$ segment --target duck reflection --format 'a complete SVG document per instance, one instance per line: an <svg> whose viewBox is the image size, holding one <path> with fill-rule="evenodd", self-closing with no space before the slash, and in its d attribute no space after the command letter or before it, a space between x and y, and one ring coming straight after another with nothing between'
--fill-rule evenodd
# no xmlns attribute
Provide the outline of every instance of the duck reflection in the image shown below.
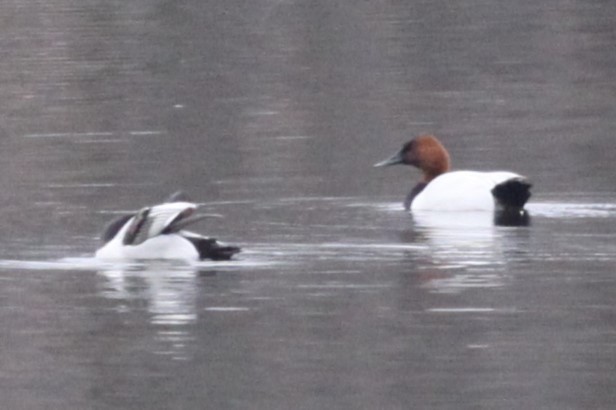
<svg viewBox="0 0 616 410"><path fill-rule="evenodd" d="M527 210L508 209L504 210L499 210L494 213L494 226L508 226L510 227L521 226L519 227L528 226L531 224L531 218L530 214Z"/></svg>
<svg viewBox="0 0 616 410"><path fill-rule="evenodd" d="M154 326L156 330L155 338L160 342L155 344L158 350L154 353L171 355L177 359L185 359L185 347L193 338L191 327L198 319L197 306L198 272L190 266L176 266L167 264L145 266L109 269L99 271L100 275L106 279L100 293L103 297L117 301L117 308L119 312L126 313L147 314L150 324Z"/></svg>
<svg viewBox="0 0 616 410"><path fill-rule="evenodd" d="M525 210L501 210L493 212L485 212L481 211L473 212L412 212L410 214L415 226L423 228L437 230L452 231L463 228L467 231L477 230L493 230L489 228L504 226L518 226L522 227L531 225L531 218L529 212Z"/></svg>
<svg viewBox="0 0 616 410"><path fill-rule="evenodd" d="M517 258L523 258L525 253L519 251L524 249L529 230L516 228L530 225L530 216L525 212L495 214L491 212L452 212L446 213L422 212L412 212L413 227L400 235L404 241L422 242L426 244L427 257L425 271L422 277L422 286L436 293L458 293L470 289L503 287L507 281L507 265Z"/></svg>

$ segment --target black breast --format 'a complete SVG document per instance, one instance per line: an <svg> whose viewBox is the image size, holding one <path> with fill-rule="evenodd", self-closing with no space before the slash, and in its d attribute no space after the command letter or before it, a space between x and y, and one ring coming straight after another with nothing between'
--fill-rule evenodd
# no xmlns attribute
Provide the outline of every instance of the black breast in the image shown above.
<svg viewBox="0 0 616 410"><path fill-rule="evenodd" d="M410 191L406 198L404 202L404 208L407 212L409 210L412 203L412 202L417 195L423 191L423 190L427 185L428 184L424 182L420 182Z"/></svg>

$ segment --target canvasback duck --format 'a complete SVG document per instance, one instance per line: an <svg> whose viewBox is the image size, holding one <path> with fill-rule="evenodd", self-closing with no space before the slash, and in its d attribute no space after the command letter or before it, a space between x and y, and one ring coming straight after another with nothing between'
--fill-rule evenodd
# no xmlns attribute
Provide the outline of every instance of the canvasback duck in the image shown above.
<svg viewBox="0 0 616 410"><path fill-rule="evenodd" d="M523 208L530 195L531 183L524 177L518 174L507 171L481 172L477 171L450 171L450 158L448 152L436 137L432 135L421 135L404 144L401 150L389 158L373 165L378 168L397 164L412 165L422 170L422 178L406 197L404 204L405 210L418 211L489 211L524 212Z"/></svg>
<svg viewBox="0 0 616 410"><path fill-rule="evenodd" d="M166 259L201 260L207 259L218 260L227 260L240 251L239 247L227 245L219 242L215 239L184 230L189 225L206 218L217 218L222 216L215 214L205 214L195 215L198 205L189 201L183 193L179 192L174 194L163 204L143 208L134 214L124 215L110 222L105 229L101 237L103 246L95 252L95 257L101 259Z"/></svg>

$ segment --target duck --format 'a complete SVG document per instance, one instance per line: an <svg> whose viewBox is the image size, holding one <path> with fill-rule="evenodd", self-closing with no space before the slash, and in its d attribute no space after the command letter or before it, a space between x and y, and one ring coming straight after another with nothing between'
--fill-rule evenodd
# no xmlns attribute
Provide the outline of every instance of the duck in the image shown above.
<svg viewBox="0 0 616 410"><path fill-rule="evenodd" d="M186 230L187 226L207 218L222 218L220 214L196 214L199 205L191 201L183 192L179 191L169 197L164 203L152 206L144 207L135 213L123 215L109 222L103 231L101 237L102 246L95 252L95 258L105 260L178 259L191 261L210 260L228 260L241 251L239 247L226 244L218 241L214 238L208 237Z"/></svg>
<svg viewBox="0 0 616 410"><path fill-rule="evenodd" d="M405 210L413 212L434 211L488 211L515 214L525 213L524 207L531 195L530 189L532 185L526 177L510 171L494 171L488 172L465 170L451 171L450 155L438 138L430 134L423 134L405 143L399 151L392 156L373 165L376 167L383 167L400 164L413 166L422 171L422 178L407 195L404 204Z"/></svg>

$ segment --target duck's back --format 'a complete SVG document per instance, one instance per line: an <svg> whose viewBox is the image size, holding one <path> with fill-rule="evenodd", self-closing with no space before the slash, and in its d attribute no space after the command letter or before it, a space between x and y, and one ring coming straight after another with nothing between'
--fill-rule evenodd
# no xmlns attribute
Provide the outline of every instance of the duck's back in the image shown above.
<svg viewBox="0 0 616 410"><path fill-rule="evenodd" d="M509 180L522 178L520 175L506 171L485 172L471 171L456 171L444 173L433 180L412 200L411 211L494 211L496 207L492 191L495 186Z"/></svg>

